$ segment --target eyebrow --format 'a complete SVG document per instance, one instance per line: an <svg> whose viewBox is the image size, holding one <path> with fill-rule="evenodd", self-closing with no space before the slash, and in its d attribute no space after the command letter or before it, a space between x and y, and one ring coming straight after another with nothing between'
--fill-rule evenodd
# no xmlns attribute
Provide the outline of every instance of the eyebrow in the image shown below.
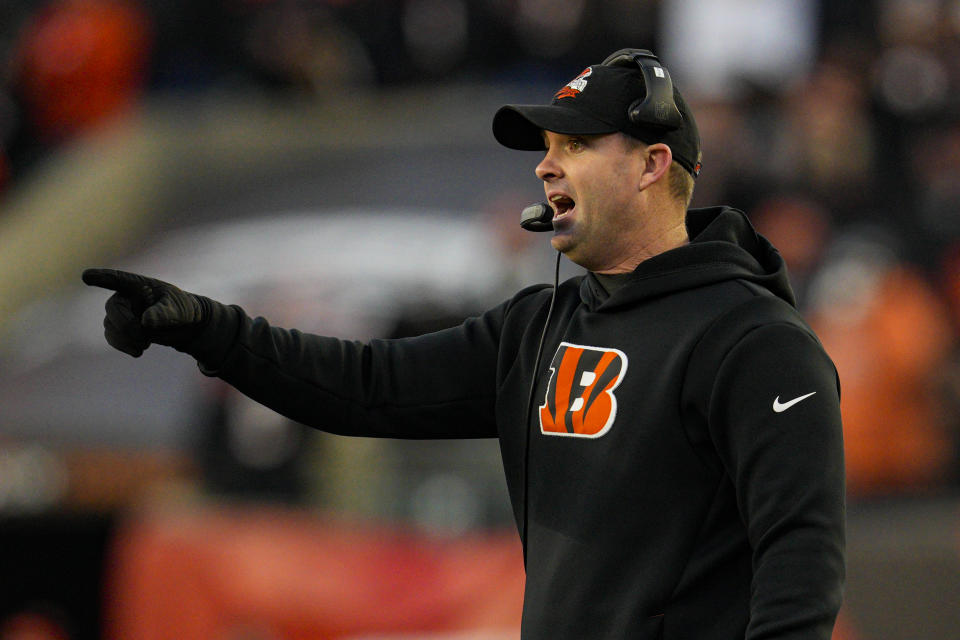
<svg viewBox="0 0 960 640"><path fill-rule="evenodd" d="M542 141L543 140L545 148L549 148L549 138L547 134L547 130L543 129L540 133ZM556 135L565 138L584 137L578 134L568 134L556 132L551 132Z"/></svg>

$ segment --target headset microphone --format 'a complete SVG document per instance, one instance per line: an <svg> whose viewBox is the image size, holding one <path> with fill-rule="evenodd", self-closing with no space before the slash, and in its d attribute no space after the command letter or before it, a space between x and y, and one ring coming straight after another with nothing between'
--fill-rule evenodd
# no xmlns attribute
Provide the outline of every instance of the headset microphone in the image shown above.
<svg viewBox="0 0 960 640"><path fill-rule="evenodd" d="M553 231L553 226L552 221L553 215L553 211L551 207L544 202L540 202L531 205L523 209L521 213L520 225L523 229L534 232L538 232Z"/></svg>

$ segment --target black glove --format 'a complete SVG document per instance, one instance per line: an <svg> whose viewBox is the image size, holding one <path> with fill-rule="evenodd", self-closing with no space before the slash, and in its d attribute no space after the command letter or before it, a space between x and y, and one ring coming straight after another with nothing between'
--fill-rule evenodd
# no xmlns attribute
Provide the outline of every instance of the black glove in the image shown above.
<svg viewBox="0 0 960 640"><path fill-rule="evenodd" d="M166 282L133 273L109 269L86 269L82 275L83 283L116 291L106 302L106 314L104 322L106 340L113 347L134 357L139 357L152 342L182 350L197 338L211 317L211 301L207 298L186 292Z"/></svg>

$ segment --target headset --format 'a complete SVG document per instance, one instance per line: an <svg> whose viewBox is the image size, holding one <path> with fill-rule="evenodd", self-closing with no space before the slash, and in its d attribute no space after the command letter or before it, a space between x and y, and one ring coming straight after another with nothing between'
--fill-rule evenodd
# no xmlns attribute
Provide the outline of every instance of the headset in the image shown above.
<svg viewBox="0 0 960 640"><path fill-rule="evenodd" d="M673 84L670 74L651 51L644 49L628 49L619 50L609 55L603 62L603 66L638 67L644 80L646 96L633 102L628 109L628 118L634 125L658 127L667 130L675 130L682 126L683 118L675 102Z"/></svg>
<svg viewBox="0 0 960 640"><path fill-rule="evenodd" d="M638 67L642 75L645 89L645 97L634 101L628 108L627 116L630 122L637 126L653 127L668 131L680 128L683 123L683 117L676 104L672 80L668 71L651 51L644 49L625 48L612 53L602 62L602 66ZM535 232L553 231L552 210L544 201L525 207L521 213L520 225L523 229Z"/></svg>

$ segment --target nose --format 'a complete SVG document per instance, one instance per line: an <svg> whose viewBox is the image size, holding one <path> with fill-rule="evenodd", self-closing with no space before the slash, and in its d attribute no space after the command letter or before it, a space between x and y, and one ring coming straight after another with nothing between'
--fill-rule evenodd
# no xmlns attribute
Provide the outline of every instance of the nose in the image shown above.
<svg viewBox="0 0 960 640"><path fill-rule="evenodd" d="M548 149L544 157L535 169L535 173L538 178L543 181L548 182L560 177L563 175L562 169L556 160L552 151Z"/></svg>

